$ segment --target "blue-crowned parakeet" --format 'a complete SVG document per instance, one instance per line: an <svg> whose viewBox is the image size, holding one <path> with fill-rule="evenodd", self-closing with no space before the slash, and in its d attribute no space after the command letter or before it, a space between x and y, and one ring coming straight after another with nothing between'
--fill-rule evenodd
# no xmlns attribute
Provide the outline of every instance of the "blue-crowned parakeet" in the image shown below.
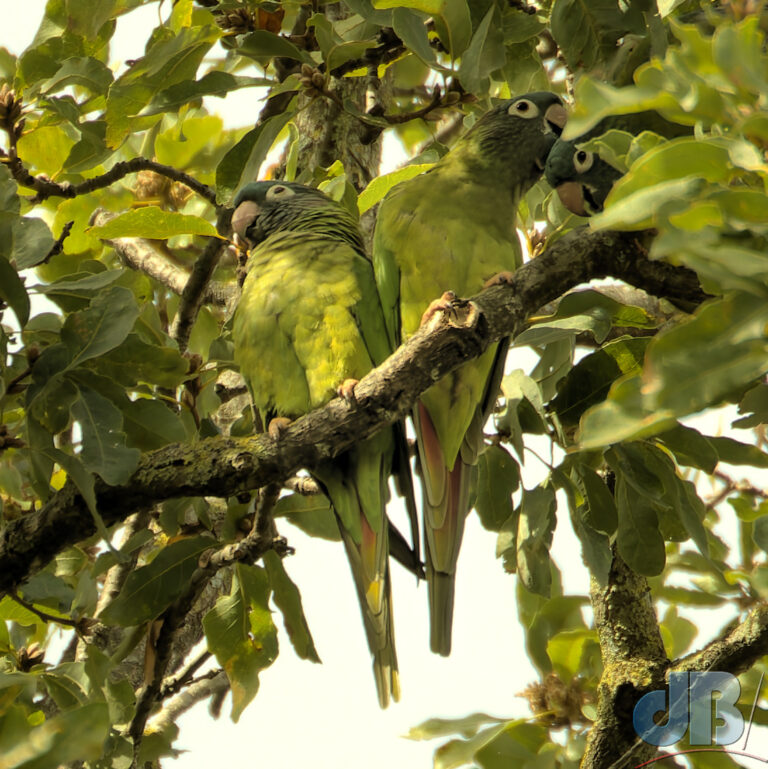
<svg viewBox="0 0 768 769"><path fill-rule="evenodd" d="M566 120L566 113L557 94L548 92L535 92L502 102L485 114L430 171L394 187L380 206L374 238L373 260L388 329L394 345L407 339L417 330L432 302L449 290L462 297L473 296L497 273L513 271L521 265L521 251L516 229L516 211L521 198L542 174L546 157ZM456 564L466 516L469 511L472 473L483 444L483 427L495 400L507 344L493 345L478 359L467 363L426 391L413 410L422 478L424 534L431 623L430 640L432 651L444 655L450 654Z"/></svg>
<svg viewBox="0 0 768 769"><path fill-rule="evenodd" d="M564 206L573 213L580 216L588 216L602 211L606 198L615 182L624 174L594 152L583 147L586 142L610 130L619 130L635 134L650 130L669 139L690 134L691 128L667 120L655 111L643 111L624 115L613 115L605 118L593 128L575 139L568 140L558 139L550 152L546 162L545 175L547 181L557 192Z"/></svg>
<svg viewBox="0 0 768 769"><path fill-rule="evenodd" d="M276 418L293 419L325 404L340 392L348 394L355 382L387 357L391 350L370 261L367 257L355 218L343 207L318 190L294 183L268 181L246 184L236 195L232 230L251 247L247 274L233 324L235 358L252 394L253 402L265 425ZM385 428L339 456L312 469L333 507L357 588L381 706L399 698L398 670L394 641L388 549L388 524L385 508L397 434L394 428Z"/></svg>

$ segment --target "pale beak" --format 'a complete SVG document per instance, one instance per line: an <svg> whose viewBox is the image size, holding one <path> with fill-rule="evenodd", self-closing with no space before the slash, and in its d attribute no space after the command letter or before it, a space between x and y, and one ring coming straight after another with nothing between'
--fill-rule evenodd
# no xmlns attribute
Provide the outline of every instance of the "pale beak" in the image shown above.
<svg viewBox="0 0 768 769"><path fill-rule="evenodd" d="M560 135L567 121L568 114L564 107L559 104L554 104L549 107L545 113L545 119L552 129L557 135Z"/></svg>
<svg viewBox="0 0 768 769"><path fill-rule="evenodd" d="M261 212L261 207L253 201L246 200L237 207L232 216L231 224L233 232L243 241L247 243L249 241L246 232L251 225Z"/></svg>
<svg viewBox="0 0 768 769"><path fill-rule="evenodd" d="M561 183L556 189L562 203L569 211L579 216L588 216L588 212L586 211L582 185L574 181Z"/></svg>

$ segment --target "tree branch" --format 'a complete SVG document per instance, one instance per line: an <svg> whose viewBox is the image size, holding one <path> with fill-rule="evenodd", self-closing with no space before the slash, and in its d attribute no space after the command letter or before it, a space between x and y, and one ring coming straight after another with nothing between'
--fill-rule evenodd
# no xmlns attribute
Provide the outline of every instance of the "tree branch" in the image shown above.
<svg viewBox="0 0 768 769"><path fill-rule="evenodd" d="M74 198L107 187L130 174L145 170L151 170L174 181L180 182L217 207L215 190L191 176L173 167L142 157L116 163L110 170L103 174L86 180L78 184L58 183L44 177L32 175L12 148L7 164L14 178L20 185L35 190L36 194L29 202L34 205L52 197Z"/></svg>
<svg viewBox="0 0 768 769"><path fill-rule="evenodd" d="M613 276L662 296L695 304L705 299L694 272L647 259L635 233L573 231L515 273L510 283L486 289L470 303L457 300L455 316L447 320L439 314L380 366L364 377L355 388L356 405L339 398L293 422L276 442L267 434L238 438L213 438L193 444L173 444L144 455L132 477L125 485L111 486L96 478L95 490L98 506L107 527L131 514L164 499L182 496L230 496L289 478L300 468L313 468L321 460L332 458L384 426L405 417L421 393L460 364L480 355L490 344L524 329L528 315L569 289L595 278ZM0 592L14 588L44 567L60 550L93 534L96 529L86 504L70 482L38 510L10 523L0 532Z"/></svg>
<svg viewBox="0 0 768 769"><path fill-rule="evenodd" d="M751 610L745 620L727 632L724 637L714 640L702 649L677 661L672 665L671 670L678 671L698 671L715 670L729 672L736 675L749 669L762 657L768 653L768 605L761 604Z"/></svg>
<svg viewBox="0 0 768 769"><path fill-rule="evenodd" d="M201 255L197 260L181 294L181 300L171 330L171 335L178 344L182 352L186 350L191 331L204 300L209 283L225 244L221 239L210 237ZM228 229L232 213L231 209L221 208L217 220L217 230L222 233Z"/></svg>
<svg viewBox="0 0 768 769"><path fill-rule="evenodd" d="M603 671L598 687L597 719L588 736L586 750L580 766L585 769L631 769L654 757L657 747L639 740L632 727L632 712L637 701L644 692L664 687L664 676L668 662L646 579L633 572L615 552L607 584L601 587L593 577L591 591L595 625L598 633L603 663Z"/></svg>
<svg viewBox="0 0 768 769"><path fill-rule="evenodd" d="M159 617L160 630L152 651L154 662L151 678L138 696L135 714L129 728L129 734L132 739L134 748L134 767L137 761L146 724L153 707L160 698L164 679L173 649L177 631L188 619L188 614L210 580L218 570L238 562L253 563L269 550L274 549L281 554L289 552L285 540L271 536L271 532L263 532L261 526L254 526L252 532L239 542L228 545L212 554L204 565L197 568L190 579L186 592ZM262 512L266 519L270 514L266 509ZM276 501L278 488L271 501ZM270 507L268 501L264 507Z"/></svg>

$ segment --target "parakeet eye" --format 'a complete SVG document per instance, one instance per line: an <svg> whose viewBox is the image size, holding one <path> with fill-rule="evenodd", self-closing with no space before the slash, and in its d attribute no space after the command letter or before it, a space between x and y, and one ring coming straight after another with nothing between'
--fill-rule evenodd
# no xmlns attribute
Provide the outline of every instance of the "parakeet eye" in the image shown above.
<svg viewBox="0 0 768 769"><path fill-rule="evenodd" d="M574 155L574 166L577 172L582 173L587 171L592 167L594 160L594 153L584 150L577 150Z"/></svg>
<svg viewBox="0 0 768 769"><path fill-rule="evenodd" d="M516 101L509 107L508 112L511 115L515 115L527 119L532 119L537 117L540 113L539 109L533 102L528 99L523 98Z"/></svg>
<svg viewBox="0 0 768 769"><path fill-rule="evenodd" d="M281 197L286 197L294 195L295 193L291 188L283 185L276 185L269 188L266 194L266 200L272 200Z"/></svg>

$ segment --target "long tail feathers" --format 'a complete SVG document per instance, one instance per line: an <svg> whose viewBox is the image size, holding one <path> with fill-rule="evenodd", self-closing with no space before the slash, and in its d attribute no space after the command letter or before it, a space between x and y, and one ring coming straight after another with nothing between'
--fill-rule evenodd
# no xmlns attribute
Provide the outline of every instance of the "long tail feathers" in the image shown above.
<svg viewBox="0 0 768 769"><path fill-rule="evenodd" d="M424 491L424 529L430 614L430 646L433 652L446 656L450 655L456 566L466 518L469 511L469 488L473 467L463 461L460 453L450 471L446 467L443 453L428 412L422 403L416 409L416 418Z"/></svg>
<svg viewBox="0 0 768 769"><path fill-rule="evenodd" d="M391 584L388 560L388 528L385 522L380 533L373 531L364 516L361 516L362 540L359 546L340 523L340 528L357 590L369 647L373 656L373 669L380 707L386 708L391 700L398 701L400 697L400 686L394 636L391 595Z"/></svg>

